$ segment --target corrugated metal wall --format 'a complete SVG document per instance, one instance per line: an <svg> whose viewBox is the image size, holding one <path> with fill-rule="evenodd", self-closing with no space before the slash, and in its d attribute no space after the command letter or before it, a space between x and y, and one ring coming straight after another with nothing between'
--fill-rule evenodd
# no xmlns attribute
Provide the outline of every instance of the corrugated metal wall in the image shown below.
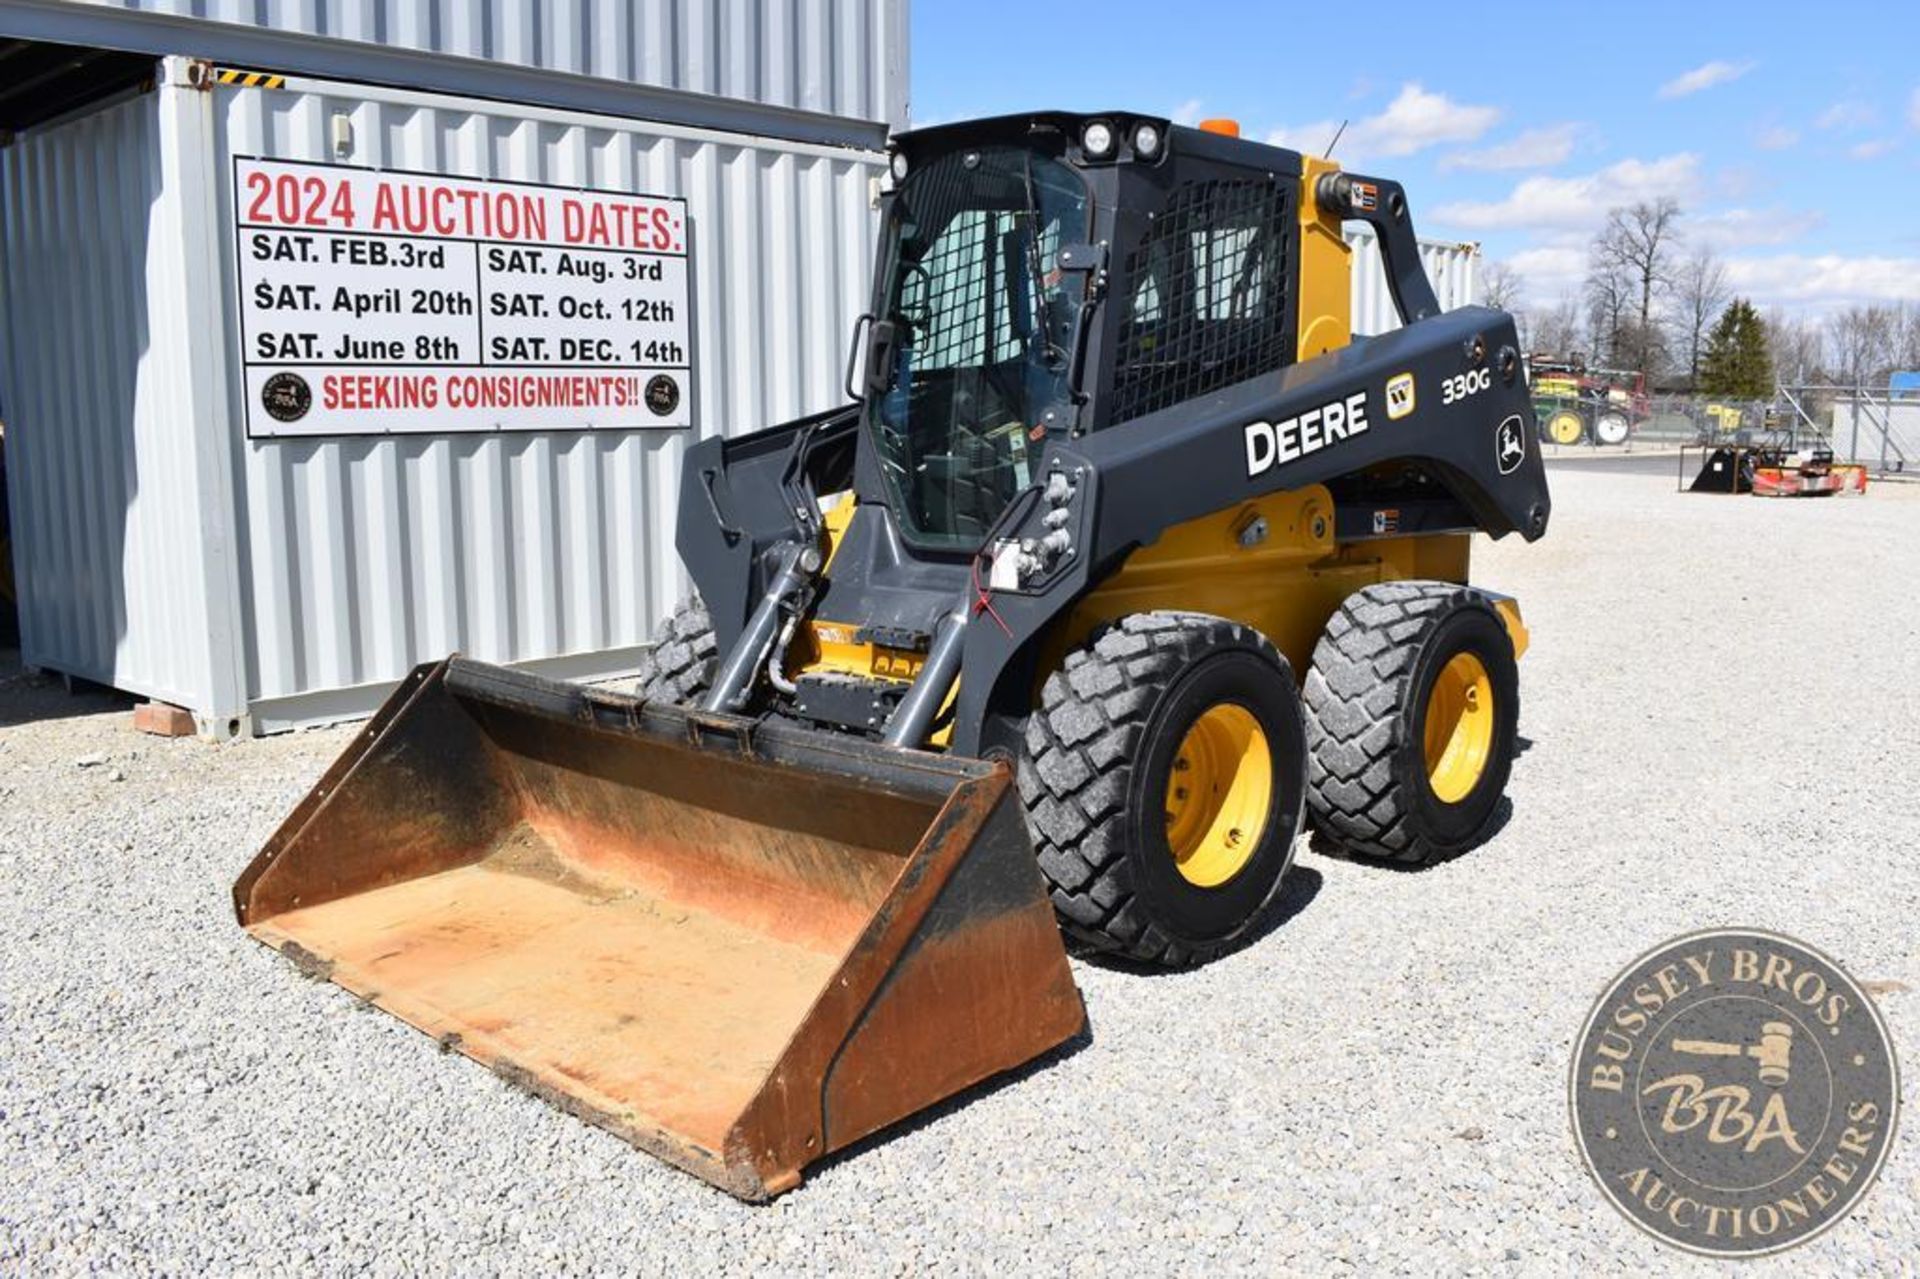
<svg viewBox="0 0 1920 1279"><path fill-rule="evenodd" d="M1920 403L1879 396L1863 399L1851 397L1835 399L1831 417L1830 445L1839 460L1860 462L1884 473L1920 473Z"/></svg>
<svg viewBox="0 0 1920 1279"><path fill-rule="evenodd" d="M904 125L905 75L904 63L906 6L898 0L523 0L78 0L93 5L260 28L284 35L306 34L479 59Z"/></svg>
<svg viewBox="0 0 1920 1279"><path fill-rule="evenodd" d="M569 433L247 441L234 434L251 645L249 692L262 726L330 716L353 701L312 695L394 680L413 663L460 650L493 662L605 653L602 668L615 670L686 590L670 524L683 451L695 432ZM774 143L724 142L606 119L335 86L292 91L218 90L214 98L223 183L230 182L229 154L348 163L685 196L692 220L696 434L740 433L837 404L852 319L865 308L872 249L869 179L881 172L881 156ZM338 112L351 118L356 150L344 157L331 153L328 122ZM221 221L230 222L232 191L222 190Z"/></svg>
<svg viewBox="0 0 1920 1279"><path fill-rule="evenodd" d="M179 303L187 288L180 207L164 194L161 95L149 93L48 130L30 132L0 152L0 409L5 413L14 546L22 594L23 660L151 696L203 707L210 682L206 591L198 571L202 521L195 451L184 419L193 401L193 365Z"/></svg>
<svg viewBox="0 0 1920 1279"><path fill-rule="evenodd" d="M1352 327L1354 334L1375 335L1402 327L1392 301L1376 238L1365 226L1349 226L1344 236L1354 250ZM1420 245L1422 259L1443 311L1478 302L1476 270L1479 257L1478 245L1422 239Z"/></svg>

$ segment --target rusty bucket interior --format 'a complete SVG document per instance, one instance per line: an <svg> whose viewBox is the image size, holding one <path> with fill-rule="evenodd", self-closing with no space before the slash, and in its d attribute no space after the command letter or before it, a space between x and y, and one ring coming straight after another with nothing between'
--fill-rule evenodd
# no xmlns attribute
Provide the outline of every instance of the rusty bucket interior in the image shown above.
<svg viewBox="0 0 1920 1279"><path fill-rule="evenodd" d="M1085 1019L1005 768L652 704L456 658L414 672L255 858L233 890L240 923L263 942L520 1084L745 1198L764 1198L796 1185L803 1165L985 1078L1041 1055L1081 1031Z"/></svg>

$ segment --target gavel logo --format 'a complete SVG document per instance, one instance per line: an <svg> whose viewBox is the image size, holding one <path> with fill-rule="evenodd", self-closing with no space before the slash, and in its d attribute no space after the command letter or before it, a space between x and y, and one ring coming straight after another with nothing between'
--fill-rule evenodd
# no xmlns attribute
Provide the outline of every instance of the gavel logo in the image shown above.
<svg viewBox="0 0 1920 1279"><path fill-rule="evenodd" d="M1709 1040L1677 1039L1670 1044L1673 1051L1690 1055L1722 1057L1749 1057L1758 1061L1757 1074L1760 1082L1774 1088L1784 1087L1789 1081L1793 1030L1791 1023L1773 1021L1762 1024L1759 1042L1746 1045Z"/></svg>
<svg viewBox="0 0 1920 1279"><path fill-rule="evenodd" d="M1901 1101L1890 1035L1869 992L1826 954L1783 934L1721 927L1678 937L1628 963L1597 999L1577 1039L1569 1081L1574 1132L1583 1158L1602 1194L1642 1230L1666 1242L1701 1255L1735 1257L1769 1255L1821 1233L1858 1205L1887 1158Z"/></svg>

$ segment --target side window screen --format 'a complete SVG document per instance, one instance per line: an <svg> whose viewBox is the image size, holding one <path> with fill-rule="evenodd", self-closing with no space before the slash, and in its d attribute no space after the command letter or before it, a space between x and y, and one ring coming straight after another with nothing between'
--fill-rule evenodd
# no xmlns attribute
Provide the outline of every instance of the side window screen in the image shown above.
<svg viewBox="0 0 1920 1279"><path fill-rule="evenodd" d="M1285 286L1290 274L1286 257L1292 213L1289 185L1256 180L1189 183L1176 189L1126 261L1131 290L1123 317L1110 421L1117 423L1150 413L1277 368L1291 357L1291 307Z"/></svg>

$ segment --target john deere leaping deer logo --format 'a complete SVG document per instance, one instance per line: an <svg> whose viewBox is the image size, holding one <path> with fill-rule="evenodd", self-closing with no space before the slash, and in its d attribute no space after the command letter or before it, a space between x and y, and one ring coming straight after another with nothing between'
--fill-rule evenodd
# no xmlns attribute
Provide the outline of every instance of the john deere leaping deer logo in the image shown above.
<svg viewBox="0 0 1920 1279"><path fill-rule="evenodd" d="M1496 429L1496 456L1499 473L1503 475L1510 474L1520 466L1526 456L1524 423L1518 414L1507 416Z"/></svg>
<svg viewBox="0 0 1920 1279"><path fill-rule="evenodd" d="M1752 931L1721 931L1683 937L1640 959L1619 977L1595 1007L1576 1047L1571 1084L1575 1138L1602 1191L1628 1218L1658 1237L1692 1251L1735 1256L1771 1253L1813 1237L1838 1222L1872 1185L1892 1139L1899 1090L1888 1035L1871 1000L1831 959L1793 939Z"/></svg>

